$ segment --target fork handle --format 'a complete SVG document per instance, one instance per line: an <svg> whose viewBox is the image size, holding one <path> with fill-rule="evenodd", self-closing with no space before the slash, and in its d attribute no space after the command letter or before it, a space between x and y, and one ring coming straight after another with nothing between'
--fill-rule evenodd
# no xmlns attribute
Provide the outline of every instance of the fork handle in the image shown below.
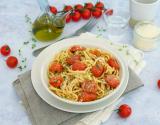
<svg viewBox="0 0 160 125"><path fill-rule="evenodd" d="M38 49L33 50L32 55L36 57L37 57L42 50L49 46L50 45L46 45L46 46L38 48Z"/></svg>
<svg viewBox="0 0 160 125"><path fill-rule="evenodd" d="M52 44L56 43L57 42L66 38L68 37L64 37L60 39L54 41L54 43L49 43L49 44L42 47L38 48L34 50L33 49L32 55L36 57L38 56L41 51Z"/></svg>

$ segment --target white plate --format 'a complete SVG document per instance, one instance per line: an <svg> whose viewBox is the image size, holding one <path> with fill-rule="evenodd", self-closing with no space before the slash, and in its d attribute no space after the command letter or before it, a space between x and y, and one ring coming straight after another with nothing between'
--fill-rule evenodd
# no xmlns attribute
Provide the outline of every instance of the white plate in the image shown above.
<svg viewBox="0 0 160 125"><path fill-rule="evenodd" d="M50 105L58 109L69 112L78 113L83 113L96 111L108 106L115 102L123 93L126 88L128 83L128 79L129 75L127 67L125 70L126 74L126 78L123 85L117 92L114 97L110 98L108 98L108 100L102 102L97 105L98 104L88 105L90 106L84 105L76 105L68 104L59 100L55 98L46 90L42 84L41 80L41 76L40 72L42 64L43 64L44 58L45 57L49 54L51 54L51 50L53 51L52 49L54 45L54 44L45 49L45 50L40 53L38 57L34 61L31 73L31 77L33 86L35 90L42 99ZM78 44L82 39L81 40L76 37L75 38L65 39L66 43L70 41L75 41L75 44ZM104 44L106 43L98 41L98 44L106 45ZM89 41L87 42L92 42L90 41ZM82 45L82 44L83 43L79 44ZM76 42L77 41L79 42Z"/></svg>

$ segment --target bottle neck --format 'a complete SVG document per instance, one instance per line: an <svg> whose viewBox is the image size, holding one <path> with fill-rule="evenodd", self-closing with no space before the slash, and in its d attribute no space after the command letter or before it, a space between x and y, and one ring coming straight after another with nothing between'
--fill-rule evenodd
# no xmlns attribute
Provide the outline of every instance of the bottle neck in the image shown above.
<svg viewBox="0 0 160 125"><path fill-rule="evenodd" d="M48 0L37 0L41 10L42 11L48 12L49 11L49 7Z"/></svg>

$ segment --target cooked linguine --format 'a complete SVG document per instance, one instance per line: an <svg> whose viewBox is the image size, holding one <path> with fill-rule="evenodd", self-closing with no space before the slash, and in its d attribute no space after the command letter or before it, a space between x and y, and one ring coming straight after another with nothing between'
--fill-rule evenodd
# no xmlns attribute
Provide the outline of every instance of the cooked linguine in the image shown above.
<svg viewBox="0 0 160 125"><path fill-rule="evenodd" d="M120 68L118 63L116 59L109 53L95 48L86 48L79 46L74 46L70 48L62 51L57 54L53 59L49 66L48 71L49 85L49 89L58 96L69 100L76 101L83 101L81 102L93 101L104 97L111 93L119 84L119 72Z"/></svg>

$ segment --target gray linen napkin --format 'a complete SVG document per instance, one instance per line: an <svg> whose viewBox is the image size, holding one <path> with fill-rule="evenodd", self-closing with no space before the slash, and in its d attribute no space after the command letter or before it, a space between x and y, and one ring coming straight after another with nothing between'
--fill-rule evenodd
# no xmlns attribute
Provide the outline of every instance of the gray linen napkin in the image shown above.
<svg viewBox="0 0 160 125"><path fill-rule="evenodd" d="M13 85L15 88L18 95L21 99L29 117L32 123L32 125L73 125L79 120L86 116L88 114L82 114L70 113L59 110L49 105L39 97L37 93L35 91L32 85L31 78L31 72L29 71L25 73L21 75L20 75L16 81L14 81ZM124 94L129 92L133 90L142 86L143 86L142 82L138 76L130 69L130 74L129 83L124 93Z"/></svg>

